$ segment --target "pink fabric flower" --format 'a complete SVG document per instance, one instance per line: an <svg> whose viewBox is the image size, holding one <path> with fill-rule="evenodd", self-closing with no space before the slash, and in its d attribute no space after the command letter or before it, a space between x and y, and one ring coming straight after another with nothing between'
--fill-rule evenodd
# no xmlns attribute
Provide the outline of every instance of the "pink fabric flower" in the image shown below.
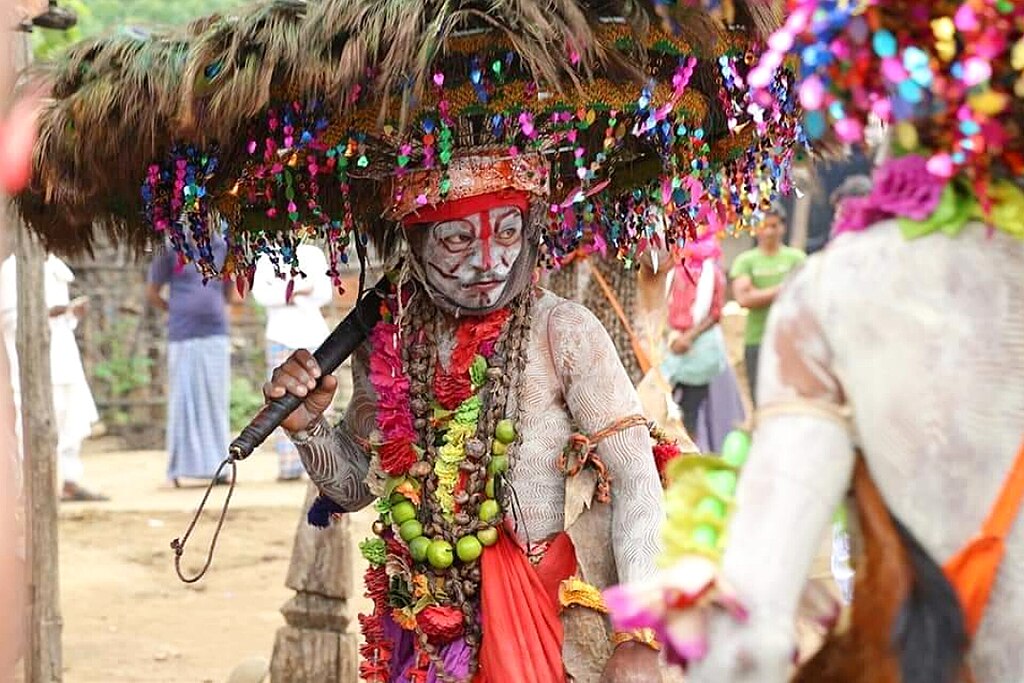
<svg viewBox="0 0 1024 683"><path fill-rule="evenodd" d="M671 567L640 583L617 586L604 591L604 597L614 628L624 631L645 628L653 628L670 663L684 665L703 659L707 650L707 623L713 610L723 610L742 623L747 617L747 612L719 578L717 564L708 558L697 555L686 555Z"/></svg>
<svg viewBox="0 0 1024 683"><path fill-rule="evenodd" d="M870 196L874 208L890 216L909 218L915 220L924 220L932 214L938 205L946 182L928 172L926 159L918 155L908 155L891 160L877 170L874 176L874 188Z"/></svg>
<svg viewBox="0 0 1024 683"><path fill-rule="evenodd" d="M416 434L409 405L410 382L403 370L401 356L397 343L398 339L398 328L395 324L382 322L375 326L371 336L371 340L374 352L370 357L369 379L377 395L377 425L386 442L406 441L410 443L415 441Z"/></svg>
<svg viewBox="0 0 1024 683"><path fill-rule="evenodd" d="M878 210L874 205L874 199L870 196L850 197L840 201L836 209L837 215L832 235L836 236L848 232L859 232L888 217L885 213Z"/></svg>

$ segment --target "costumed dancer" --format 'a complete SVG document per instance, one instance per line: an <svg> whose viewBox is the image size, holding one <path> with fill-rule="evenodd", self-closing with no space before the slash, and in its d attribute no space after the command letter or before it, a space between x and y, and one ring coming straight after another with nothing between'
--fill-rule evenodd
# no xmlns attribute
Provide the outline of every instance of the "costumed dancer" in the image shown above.
<svg viewBox="0 0 1024 683"><path fill-rule="evenodd" d="M544 159L481 157L454 159L446 171L460 194L429 209L406 203L393 207L387 216L400 224L410 245L408 283L390 303L386 321L379 324L354 362L354 394L344 421L333 429L319 415L332 399L334 379L310 392L320 374L309 354L299 353L276 373L266 392L271 399L289 390L307 400L285 423L314 482L343 511L355 511L381 499L380 537L363 545L363 552L375 567L369 575L408 586L410 602L387 600L374 616L383 631L369 644L390 650L391 680L406 680L412 671L438 663L454 680L464 680L479 667L482 679L562 680L563 661L571 676L584 681L608 669L609 680L655 680L658 657L650 643L624 643L605 666L612 649L600 613L568 610L564 631L558 609L594 599L579 575L596 582L605 572L642 579L653 571L661 488L638 398L606 331L587 309L532 287L547 184ZM590 522L568 511L584 503L556 461L577 430L594 436L611 503L610 520ZM411 174L398 182L401 196L416 197L437 183L434 174ZM407 567L393 574L395 562Z"/></svg>
<svg viewBox="0 0 1024 683"><path fill-rule="evenodd" d="M369 681L657 681L658 645L647 630L612 632L599 589L651 577L662 510L659 470L680 451L649 426L614 344L592 313L533 286L537 264L555 266L587 244L634 263L649 249L670 250L696 237L696 225L722 226L755 220L790 183L785 171L797 132L791 76L776 78L774 104L752 114L743 79L758 50L749 26L728 31L700 9L667 13L688 31L685 40L655 28L655 8L648 2L536 2L326 0L316 3L272 2L168 36L116 36L76 48L55 69L55 97L44 113L31 191L19 196L19 207L34 231L85 244L95 224L144 225L138 241L159 233L208 277L232 275L240 292L251 286L260 254L287 254L297 240L323 239L335 281L352 247L361 258L372 238L390 273L381 318L353 359L354 396L339 426L321 418L336 384L299 350L265 389L270 398L291 390L306 401L285 423L321 496L310 511L311 523L328 524L332 514L376 506L375 536L361 545L374 612L363 617L362 677ZM228 256L214 250L220 219L227 223ZM121 122L92 135L94 117ZM108 173L113 147L123 163Z"/></svg>
<svg viewBox="0 0 1024 683"><path fill-rule="evenodd" d="M833 129L844 141L857 142L870 114L881 115L892 127L892 156L877 169L869 196L845 200L837 238L791 280L773 307L764 341L754 444L735 495L719 496L719 502L734 508L718 579L714 564L695 560L694 513L683 510L665 535L682 534L671 569L647 586L625 587L608 598L626 623L662 627L674 654L690 661L689 681L789 681L794 647L793 626L804 581L819 539L851 483L855 493L860 544L850 624L800 671L797 681L1024 681L1024 525L1020 513L1024 485L1024 189L1024 4L991 0L935 3L878 1L856 6L841 2L794 2L785 28L770 44L809 57L819 45L848 56L842 63L806 63L801 95L811 136ZM758 66L750 78L755 86L765 70Z"/></svg>

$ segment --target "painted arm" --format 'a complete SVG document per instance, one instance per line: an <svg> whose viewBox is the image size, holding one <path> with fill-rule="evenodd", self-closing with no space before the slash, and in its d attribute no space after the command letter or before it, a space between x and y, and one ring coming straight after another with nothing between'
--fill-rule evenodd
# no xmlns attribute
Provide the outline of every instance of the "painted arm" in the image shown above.
<svg viewBox="0 0 1024 683"><path fill-rule="evenodd" d="M694 666L688 679L694 683L781 683L789 679L795 648L794 629L798 603L822 537L851 480L855 454L844 412L845 396L831 369L832 353L814 306L813 274L820 261L799 274L771 310L763 348L759 416L750 457L743 470L737 494L737 507L729 528L729 543L722 562L722 576L748 610L751 618L742 624L722 612L711 615L708 657Z"/></svg>
<svg viewBox="0 0 1024 683"><path fill-rule="evenodd" d="M550 328L552 350L561 376L566 405L579 428L589 435L607 429L623 418L643 414L639 398L620 361L612 341L593 313L581 306L568 302L559 305L552 313ZM654 462L649 433L645 426L637 426L617 433L600 442L596 451L611 474L612 542L619 579L623 581L643 580L655 573L655 559L660 549L659 532L663 517L661 484Z"/></svg>
<svg viewBox="0 0 1024 683"><path fill-rule="evenodd" d="M366 482L369 465L369 455L363 445L374 428L376 402L368 378L368 345L364 344L352 357L353 393L341 423L332 429L322 414L330 406L337 387L337 379L328 375L318 387L313 388L320 371L311 353L304 350L296 351L274 374L274 378L263 387L267 399L280 397L286 392L303 397L305 402L282 423L282 427L291 434L301 459L311 479L322 492L347 511L355 511L365 507L375 500Z"/></svg>
<svg viewBox="0 0 1024 683"><path fill-rule="evenodd" d="M312 480L322 492L347 511L357 511L372 503L376 497L370 490L366 482L370 461L369 454L363 445L374 430L375 401L368 377L369 355L368 344L364 344L352 357L353 393L342 420L333 430L327 430L317 435L317 429L311 430L311 438L304 444L297 444L297 449L304 466ZM319 416L320 430L326 428L326 420Z"/></svg>

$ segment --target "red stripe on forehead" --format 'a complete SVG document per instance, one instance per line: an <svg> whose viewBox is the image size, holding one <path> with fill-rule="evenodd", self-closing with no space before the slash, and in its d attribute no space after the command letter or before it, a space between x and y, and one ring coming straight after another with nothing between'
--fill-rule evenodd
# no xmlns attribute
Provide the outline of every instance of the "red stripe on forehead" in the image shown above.
<svg viewBox="0 0 1024 683"><path fill-rule="evenodd" d="M482 255L483 267L489 270L492 264L491 257L491 240L493 232L489 211L484 211L479 214L481 227L480 232L480 238L482 246Z"/></svg>
<svg viewBox="0 0 1024 683"><path fill-rule="evenodd" d="M422 224L431 224L453 220L476 214L488 214L491 209L501 206L512 206L518 208L525 220L528 215L530 194L524 192L508 191L501 191L444 203L431 207L426 207L403 218L402 223L404 227L409 227Z"/></svg>

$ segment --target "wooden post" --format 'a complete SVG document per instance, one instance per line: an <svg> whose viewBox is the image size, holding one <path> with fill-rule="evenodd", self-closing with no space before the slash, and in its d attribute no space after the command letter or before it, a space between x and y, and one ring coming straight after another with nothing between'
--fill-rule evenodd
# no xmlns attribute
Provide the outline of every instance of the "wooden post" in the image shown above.
<svg viewBox="0 0 1024 683"><path fill-rule="evenodd" d="M17 349L20 371L26 513L26 536L28 579L27 603L28 611L25 675L26 683L52 683L62 681L61 619L59 596L58 558L58 506L56 490L56 434L54 422L50 356L49 314L45 299L44 264L46 256L39 243L20 222L15 224L16 240L18 309L17 314Z"/></svg>
<svg viewBox="0 0 1024 683"><path fill-rule="evenodd" d="M306 512L317 494L316 486L309 484L305 503L299 517L286 584L297 593L280 609L287 623L277 631L270 667L270 683L358 683L358 635L349 632L350 612L349 600L353 595L354 585L352 554L354 550L349 515L334 520L329 528L322 530L311 527L306 520ZM351 368L347 361L335 374L339 381L335 406L346 406L352 394Z"/></svg>
<svg viewBox="0 0 1024 683"><path fill-rule="evenodd" d="M802 250L806 250L808 237L811 205L811 193L818 190L813 187L816 182L812 170L804 166L799 166L794 169L794 180L797 185L802 187L805 196L795 198L793 214L790 218L790 235L789 246Z"/></svg>
<svg viewBox="0 0 1024 683"><path fill-rule="evenodd" d="M335 520L328 529L319 530L307 525L305 511L316 496L316 488L310 484L305 507L298 526L286 585L297 593L280 609L288 624L277 631L270 672L272 683L355 683L358 679L358 636L348 632L349 616L348 600L353 586L350 523L347 515Z"/></svg>

